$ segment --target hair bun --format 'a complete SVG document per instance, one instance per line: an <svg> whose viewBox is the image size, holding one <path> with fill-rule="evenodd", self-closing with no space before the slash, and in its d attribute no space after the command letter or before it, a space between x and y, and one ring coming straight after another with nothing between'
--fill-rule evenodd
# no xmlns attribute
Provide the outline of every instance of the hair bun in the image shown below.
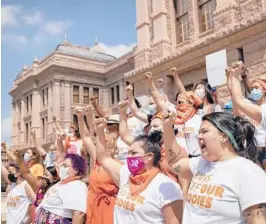
<svg viewBox="0 0 266 224"><path fill-rule="evenodd" d="M149 134L149 138L152 143L156 143L160 144L162 140L163 134L161 131L156 131L158 130L154 131L153 132Z"/></svg>

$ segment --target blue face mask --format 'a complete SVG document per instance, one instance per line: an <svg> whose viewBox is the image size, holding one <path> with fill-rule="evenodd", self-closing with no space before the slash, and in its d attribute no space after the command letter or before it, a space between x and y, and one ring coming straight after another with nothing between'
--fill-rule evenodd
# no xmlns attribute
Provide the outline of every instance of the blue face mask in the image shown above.
<svg viewBox="0 0 266 224"><path fill-rule="evenodd" d="M24 156L24 160L25 162L29 162L32 158L31 157L28 153L25 153Z"/></svg>
<svg viewBox="0 0 266 224"><path fill-rule="evenodd" d="M149 111L150 115L154 115L155 114L157 110L156 106L154 106L150 105L149 107Z"/></svg>
<svg viewBox="0 0 266 224"><path fill-rule="evenodd" d="M262 90L258 89L253 89L251 92L251 96L252 100L257 101L261 99L263 95L263 94Z"/></svg>

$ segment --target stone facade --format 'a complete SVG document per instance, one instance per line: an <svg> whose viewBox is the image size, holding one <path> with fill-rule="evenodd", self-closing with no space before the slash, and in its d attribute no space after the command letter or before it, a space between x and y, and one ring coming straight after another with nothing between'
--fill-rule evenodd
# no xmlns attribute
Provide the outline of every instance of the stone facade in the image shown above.
<svg viewBox="0 0 266 224"><path fill-rule="evenodd" d="M172 101L176 90L173 80L167 76L171 67L176 66L184 85L187 86L206 78L205 56L216 51L227 48L228 65L234 61L243 59L249 71L249 77L266 76L266 0L260 0L179 0L136 0L136 20L137 46L129 53L117 59L105 54L97 45L91 48L75 46L66 41L58 46L56 50L41 60L34 59L31 69L24 67L18 77L14 82L10 93L13 98L12 109L13 122L12 127L12 146L28 147L31 145L29 134L31 129L35 129L39 140L44 144L53 141L52 117L55 116L60 120L62 127L67 128L74 118L74 107L88 103L88 97L97 94L102 105L111 108L116 112L117 101L124 99L124 90L127 81L134 84L135 94L137 96L148 93L144 78L144 72L151 71L154 75L154 79L165 77L165 84L164 89ZM187 29L188 37L181 42L178 38L180 36L181 18L177 18L177 11L182 3L187 3ZM214 4L214 8L204 18L208 20L208 28L203 29L202 20L205 4ZM218 88L218 98L219 102L225 102L229 96L225 85Z"/></svg>

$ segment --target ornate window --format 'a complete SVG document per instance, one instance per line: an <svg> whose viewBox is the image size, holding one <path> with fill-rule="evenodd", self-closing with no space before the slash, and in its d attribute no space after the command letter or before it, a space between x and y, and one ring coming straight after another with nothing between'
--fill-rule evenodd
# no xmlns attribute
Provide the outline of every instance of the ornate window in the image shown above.
<svg viewBox="0 0 266 224"><path fill-rule="evenodd" d="M73 103L78 104L79 104L79 86L73 86Z"/></svg>
<svg viewBox="0 0 266 224"><path fill-rule="evenodd" d="M111 90L111 104L113 105L115 102L115 98L114 87L112 87Z"/></svg>
<svg viewBox="0 0 266 224"><path fill-rule="evenodd" d="M188 0L174 0L174 4L176 13L176 22L177 38L177 42L180 43L184 41L189 39L189 30L188 11Z"/></svg>
<svg viewBox="0 0 266 224"><path fill-rule="evenodd" d="M83 90L83 103L85 104L89 104L90 103L89 100L89 88L88 87L84 87Z"/></svg>
<svg viewBox="0 0 266 224"><path fill-rule="evenodd" d="M213 11L215 10L216 6L216 1L214 0L199 0L199 14L200 12L199 18L201 26L201 32L204 32L209 30L213 28L214 27L213 18Z"/></svg>

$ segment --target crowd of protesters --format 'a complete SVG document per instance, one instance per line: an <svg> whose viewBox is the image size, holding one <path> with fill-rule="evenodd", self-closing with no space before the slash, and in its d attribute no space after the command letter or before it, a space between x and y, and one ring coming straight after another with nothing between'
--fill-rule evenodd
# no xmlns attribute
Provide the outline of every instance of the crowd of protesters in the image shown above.
<svg viewBox="0 0 266 224"><path fill-rule="evenodd" d="M53 118L56 132L56 140L46 151L38 143L34 130L30 133L35 147L25 150L11 150L2 142L11 163L6 167L2 164L2 178L8 184L6 206L8 224L36 223L41 224L67 223L80 224L143 224L148 223L165 224L244 224L266 224L266 218L266 78L248 80L243 62L236 62L226 69L227 83L232 99L223 106L218 104L215 89L205 82L196 83L194 91L186 91L175 67L169 70L174 79L178 93L175 97L175 102L170 102L162 87L164 80L160 79L154 84L152 73L145 73L146 82L150 95L138 99L134 96L132 84L125 88L126 98L118 104L120 114L111 114L99 104L97 97L92 97L90 105L76 108L78 124L72 125L66 130L61 128L57 118ZM240 81L244 81L244 92Z"/></svg>

